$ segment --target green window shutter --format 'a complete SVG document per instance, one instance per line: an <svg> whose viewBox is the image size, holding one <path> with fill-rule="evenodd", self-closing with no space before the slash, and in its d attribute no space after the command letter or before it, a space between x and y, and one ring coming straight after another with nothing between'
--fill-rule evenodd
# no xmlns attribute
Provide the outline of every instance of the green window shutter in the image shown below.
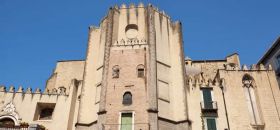
<svg viewBox="0 0 280 130"><path fill-rule="evenodd" d="M121 130L132 130L132 124L133 126L132 121L132 113L122 113L121 122Z"/></svg>
<svg viewBox="0 0 280 130"><path fill-rule="evenodd" d="M212 102L211 89L204 89L202 90L203 94L204 106L206 109L212 109L213 107Z"/></svg>
<svg viewBox="0 0 280 130"><path fill-rule="evenodd" d="M207 119L207 130L217 130L216 126L216 122L215 119Z"/></svg>

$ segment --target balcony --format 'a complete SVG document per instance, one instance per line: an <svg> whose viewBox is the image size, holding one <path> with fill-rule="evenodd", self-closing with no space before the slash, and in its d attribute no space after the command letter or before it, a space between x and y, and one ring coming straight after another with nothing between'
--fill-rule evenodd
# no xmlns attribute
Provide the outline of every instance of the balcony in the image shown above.
<svg viewBox="0 0 280 130"><path fill-rule="evenodd" d="M103 124L102 126L102 130L150 130L150 125L147 123L135 123L133 124Z"/></svg>
<svg viewBox="0 0 280 130"><path fill-rule="evenodd" d="M217 106L217 102L215 101L207 102L201 101L200 103L202 112L217 112L218 108Z"/></svg>

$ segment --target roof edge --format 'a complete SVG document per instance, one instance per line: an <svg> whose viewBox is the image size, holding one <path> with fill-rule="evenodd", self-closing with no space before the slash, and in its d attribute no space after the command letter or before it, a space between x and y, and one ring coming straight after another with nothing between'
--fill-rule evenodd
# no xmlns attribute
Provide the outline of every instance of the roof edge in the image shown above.
<svg viewBox="0 0 280 130"><path fill-rule="evenodd" d="M271 46L259 60L257 63L257 64L261 64L264 60L266 57L270 56L270 55L274 50L276 46L280 45L280 35L273 43Z"/></svg>
<svg viewBox="0 0 280 130"><path fill-rule="evenodd" d="M86 61L82 59L80 60L59 60L56 62L73 62Z"/></svg>

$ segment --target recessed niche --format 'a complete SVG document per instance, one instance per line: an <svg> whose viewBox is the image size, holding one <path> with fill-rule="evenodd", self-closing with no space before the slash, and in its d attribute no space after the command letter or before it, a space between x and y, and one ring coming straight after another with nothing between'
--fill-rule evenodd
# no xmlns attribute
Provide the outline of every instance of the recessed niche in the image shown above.
<svg viewBox="0 0 280 130"><path fill-rule="evenodd" d="M52 117L55 107L56 104L54 103L37 103L36 112L35 111L34 121L37 120L52 120Z"/></svg>

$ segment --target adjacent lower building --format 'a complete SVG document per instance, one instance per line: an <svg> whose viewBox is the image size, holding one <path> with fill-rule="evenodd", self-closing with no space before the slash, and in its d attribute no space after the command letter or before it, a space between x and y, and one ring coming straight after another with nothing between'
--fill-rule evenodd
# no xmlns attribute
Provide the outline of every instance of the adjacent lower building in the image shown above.
<svg viewBox="0 0 280 130"><path fill-rule="evenodd" d="M110 8L108 13L101 21L99 27L89 26L88 46L85 60L59 61L53 73L47 81L46 88L42 93L40 89L33 90L29 87L25 91L21 86L16 90L12 85L9 89L4 86L0 86L0 127L16 126L20 127L27 126L31 128L54 130L231 130L280 130L280 93L275 73L270 65L265 66L261 64L241 67L238 54L232 54L221 60L193 60L184 56L182 33L182 26L180 22L173 22L167 14L150 5L146 6L142 4L136 5L132 4L128 6L123 5Z"/></svg>
<svg viewBox="0 0 280 130"><path fill-rule="evenodd" d="M280 37L278 37L272 45L267 51L261 58L258 62L258 64L262 64L266 66L271 65L272 67L275 71L277 80L279 85L280 85Z"/></svg>

